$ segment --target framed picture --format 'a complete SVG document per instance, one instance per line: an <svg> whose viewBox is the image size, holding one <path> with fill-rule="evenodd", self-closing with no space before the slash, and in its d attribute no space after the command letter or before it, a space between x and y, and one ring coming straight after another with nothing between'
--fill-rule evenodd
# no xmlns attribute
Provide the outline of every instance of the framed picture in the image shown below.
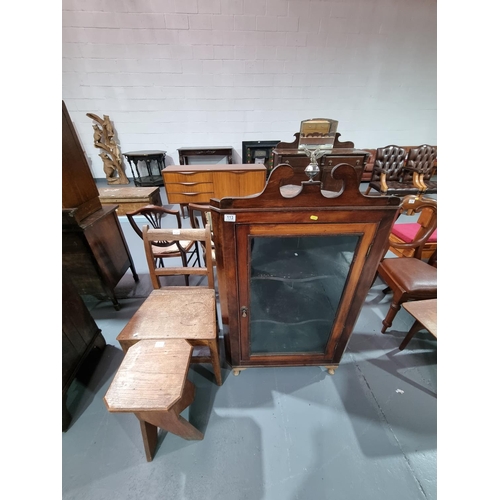
<svg viewBox="0 0 500 500"><path fill-rule="evenodd" d="M273 141L242 141L242 162L248 164L264 164L270 172L274 166L273 163L273 150L280 141L280 140Z"/></svg>

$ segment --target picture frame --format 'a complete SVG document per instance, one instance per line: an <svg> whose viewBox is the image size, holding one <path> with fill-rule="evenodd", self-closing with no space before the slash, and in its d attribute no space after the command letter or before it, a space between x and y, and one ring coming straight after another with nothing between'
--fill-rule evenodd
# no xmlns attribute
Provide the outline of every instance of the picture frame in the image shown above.
<svg viewBox="0 0 500 500"><path fill-rule="evenodd" d="M273 159L273 151L277 144L281 142L280 140L270 140L266 141L242 141L242 162L248 164L264 164L269 171L274 168Z"/></svg>

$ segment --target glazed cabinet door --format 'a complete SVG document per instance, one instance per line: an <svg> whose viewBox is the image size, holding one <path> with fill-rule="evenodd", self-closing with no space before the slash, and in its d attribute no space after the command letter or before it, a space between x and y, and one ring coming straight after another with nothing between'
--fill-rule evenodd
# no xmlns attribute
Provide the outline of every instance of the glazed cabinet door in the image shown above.
<svg viewBox="0 0 500 500"><path fill-rule="evenodd" d="M245 365L281 365L322 364L332 360L366 259L376 233L377 224L372 223L318 224L285 224L239 225L236 229L238 256L237 269L239 294L240 358Z"/></svg>

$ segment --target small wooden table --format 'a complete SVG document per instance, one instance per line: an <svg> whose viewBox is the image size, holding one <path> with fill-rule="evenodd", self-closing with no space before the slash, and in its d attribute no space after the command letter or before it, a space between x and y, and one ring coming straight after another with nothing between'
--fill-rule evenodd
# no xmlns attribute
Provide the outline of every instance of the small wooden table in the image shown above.
<svg viewBox="0 0 500 500"><path fill-rule="evenodd" d="M127 212L131 212L149 204L162 206L160 191L160 187L108 187L104 188L99 188L99 199L102 205L118 205L116 213L120 216L126 215Z"/></svg>
<svg viewBox="0 0 500 500"><path fill-rule="evenodd" d="M161 171L165 166L165 155L166 151L158 150L143 150L139 151L134 151L123 153L129 162L134 180L135 186L145 187L152 186L162 186L163 182L162 180Z"/></svg>
<svg viewBox="0 0 500 500"><path fill-rule="evenodd" d="M216 155L227 156L227 164L232 164L232 154L233 148L230 146L226 146L222 147L194 147L178 148L179 157L180 165L189 165L189 157L198 156L212 156Z"/></svg>
<svg viewBox="0 0 500 500"><path fill-rule="evenodd" d="M133 412L139 420L146 454L147 462L152 460L156 449L158 436L158 427L188 440L202 440L204 435L179 414L194 401L195 387L187 378L191 355L193 347L185 340L177 339L165 339L163 340L142 340L129 348L104 398L108 411L113 412Z"/></svg>
<svg viewBox="0 0 500 500"><path fill-rule="evenodd" d="M436 339L437 337L437 299L426 299L428 300L423 300L408 302L402 304L405 310L415 318L415 321L405 338L399 347L400 351L404 349L414 335L423 328L427 329Z"/></svg>

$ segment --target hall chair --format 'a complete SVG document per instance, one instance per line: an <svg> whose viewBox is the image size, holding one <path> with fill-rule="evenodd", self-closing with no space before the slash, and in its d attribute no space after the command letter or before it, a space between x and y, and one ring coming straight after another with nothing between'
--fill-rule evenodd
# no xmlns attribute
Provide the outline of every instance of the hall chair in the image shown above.
<svg viewBox="0 0 500 500"><path fill-rule="evenodd" d="M415 195L408 195L403 198L400 208L399 217L404 214L409 216L420 214L416 222L402 223L397 222L393 225L389 238L389 250L399 257L414 257L420 259L428 260L437 250L437 201L431 198Z"/></svg>
<svg viewBox="0 0 500 500"><path fill-rule="evenodd" d="M140 340L155 340L160 342L166 339L184 339L194 348L191 357L191 363L211 363L217 384L222 385L218 344L218 328L213 261L210 251L206 255L206 265L201 267L184 266L178 267L158 267L153 248L161 241L194 241L210 246L211 236L209 224L202 229L162 229L150 228L147 224L143 228L142 233L147 263L154 289L120 333L117 338L124 352ZM160 282L161 276L192 275L200 277L207 282L196 286L162 286Z"/></svg>
<svg viewBox="0 0 500 500"><path fill-rule="evenodd" d="M153 256L158 266L164 267L164 259L169 258L181 258L182 264L186 268L191 262L193 266L201 264L197 243L188 239L180 241L158 241L152 248ZM132 212L126 213L127 218L133 229L139 237L143 238L143 234L137 223L136 219L141 218L145 218L152 227L156 229L161 229L163 220L167 217L175 220L174 225L181 230L182 226L179 210L169 210L163 207L154 205L147 205ZM187 287L189 284L189 276L185 274L185 281Z"/></svg>

